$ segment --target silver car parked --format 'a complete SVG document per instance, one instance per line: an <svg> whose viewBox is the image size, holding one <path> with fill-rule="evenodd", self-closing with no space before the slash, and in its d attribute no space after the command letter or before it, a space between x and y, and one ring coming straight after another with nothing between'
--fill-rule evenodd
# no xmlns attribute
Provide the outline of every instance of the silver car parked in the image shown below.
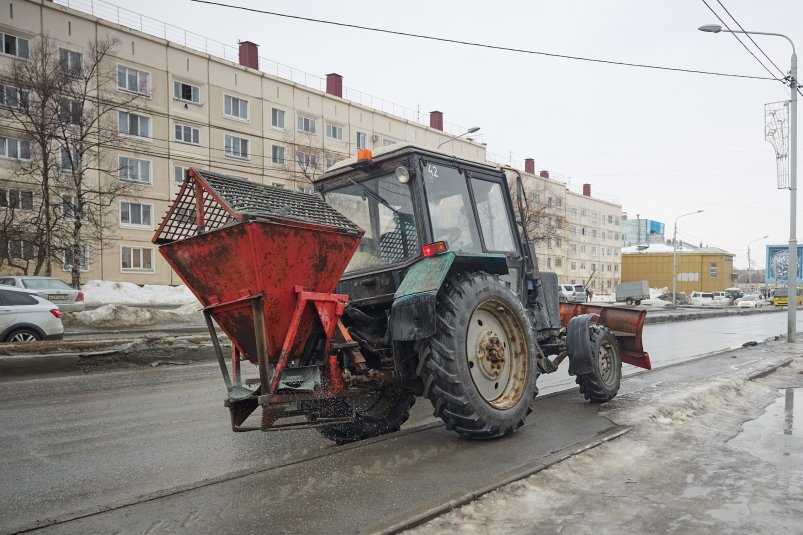
<svg viewBox="0 0 803 535"><path fill-rule="evenodd" d="M80 312L85 310L84 295L82 291L74 289L62 280L54 277L38 276L5 276L0 279L0 285L9 286L31 290L41 297L57 305L62 312Z"/></svg>

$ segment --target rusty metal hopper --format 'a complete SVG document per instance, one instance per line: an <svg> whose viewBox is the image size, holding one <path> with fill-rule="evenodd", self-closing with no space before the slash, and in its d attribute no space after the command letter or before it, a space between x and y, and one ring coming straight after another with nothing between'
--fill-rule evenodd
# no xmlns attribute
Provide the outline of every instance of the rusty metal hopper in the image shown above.
<svg viewBox="0 0 803 535"><path fill-rule="evenodd" d="M363 231L316 195L285 190L215 173L190 169L180 190L153 238L163 256L233 342L235 349L257 364L262 334L254 327L262 315L268 361L276 362L288 332L300 291L329 293L333 291L358 245ZM321 327L313 309L303 311L295 340L301 346ZM260 296L262 314L252 308L254 298ZM291 353L303 349L294 346Z"/></svg>

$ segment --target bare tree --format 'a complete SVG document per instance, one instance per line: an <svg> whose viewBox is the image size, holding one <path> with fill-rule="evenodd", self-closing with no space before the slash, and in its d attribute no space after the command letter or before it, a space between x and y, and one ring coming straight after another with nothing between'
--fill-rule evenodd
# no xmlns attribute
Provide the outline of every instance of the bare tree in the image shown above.
<svg viewBox="0 0 803 535"><path fill-rule="evenodd" d="M530 240L540 242L560 238L564 235L565 217L562 207L558 206L557 197L553 197L548 187L539 181L529 181L523 185L527 201L523 208L523 213L519 213L518 205L514 201L514 209L517 221L524 225Z"/></svg>
<svg viewBox="0 0 803 535"><path fill-rule="evenodd" d="M306 185L312 185L319 176L333 163L342 159L347 156L336 151L326 149L317 144L316 139L308 133L297 133L295 139L286 136L287 151L286 158L287 168L294 180Z"/></svg>
<svg viewBox="0 0 803 535"><path fill-rule="evenodd" d="M16 239L26 239L33 243L36 253L34 274L52 275L52 260L56 251L53 242L54 233L59 223L57 185L56 180L59 174L58 163L58 146L53 140L59 124L59 100L69 79L58 67L58 48L52 39L46 36L31 43L28 60L14 59L4 72L0 72L3 86L3 100L4 106L0 107L0 117L7 126L18 131L27 147L27 154L19 154L12 171L21 183L32 185L36 194L37 202L31 215L22 210L5 207L3 234L9 239L7 232L15 233ZM4 251L2 261L27 273L30 267L29 262L23 266L12 263L8 251Z"/></svg>
<svg viewBox="0 0 803 535"><path fill-rule="evenodd" d="M129 142L118 133L117 111L130 106L140 95L135 92L116 92L117 69L111 55L118 44L116 38L89 42L83 53L61 48L46 35L32 43L28 60L14 60L6 72L0 72L4 85L5 106L0 112L30 145L26 156L17 160L14 170L19 182L35 187L37 199L36 207L23 219L21 210L5 211L6 232L22 228L27 230L20 238L35 244L36 262L34 273L52 275L52 262L63 255L70 268L73 287L79 287L82 261L101 233L116 199L131 192L135 183L119 180L119 163L108 148L125 149ZM29 265L11 264L10 254L3 254L0 261L27 272Z"/></svg>

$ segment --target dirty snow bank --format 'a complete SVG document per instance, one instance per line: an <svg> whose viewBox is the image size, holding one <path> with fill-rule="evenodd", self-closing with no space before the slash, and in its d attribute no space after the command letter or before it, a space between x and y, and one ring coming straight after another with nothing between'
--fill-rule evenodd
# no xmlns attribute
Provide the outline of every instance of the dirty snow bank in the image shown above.
<svg viewBox="0 0 803 535"><path fill-rule="evenodd" d="M493 533L744 533L768 533L799 532L803 487L803 471L795 461L795 453L800 451L800 438L781 434L782 428L762 429L766 441L784 442L783 453L770 449L776 456L769 462L752 455L739 439L742 432L778 395L778 388L801 383L802 363L796 362L759 382L733 378L701 378L693 383L622 395L609 404L614 422L635 427L627 435L554 465L534 475L490 493L476 501L441 516L406 533L425 535L453 532L476 534Z"/></svg>
<svg viewBox="0 0 803 535"><path fill-rule="evenodd" d="M170 310L163 310L132 307L121 304L108 304L93 310L71 313L64 313L62 319L65 326L81 326L97 328L108 328L140 326L159 324L188 323L203 323L204 319L201 310L201 305L197 303L190 303L176 309Z"/></svg>
<svg viewBox="0 0 803 535"><path fill-rule="evenodd" d="M91 304L105 303L126 304L175 304L180 305L198 302L185 285L176 286L162 285L147 285L141 286L127 282L117 282L97 280L91 280L82 286L85 297L85 302Z"/></svg>

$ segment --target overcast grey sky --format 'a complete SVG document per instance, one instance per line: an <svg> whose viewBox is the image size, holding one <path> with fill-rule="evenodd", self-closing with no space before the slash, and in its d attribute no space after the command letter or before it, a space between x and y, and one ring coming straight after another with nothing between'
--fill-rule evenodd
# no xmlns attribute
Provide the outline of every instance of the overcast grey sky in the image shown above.
<svg viewBox="0 0 803 535"><path fill-rule="evenodd" d="M686 241L720 247L735 254L735 267L747 268L747 242L768 234L769 239L750 246L754 269L764 267L764 245L789 243L789 190L777 190L774 149L764 139L764 104L789 99L789 89L779 82L720 77L599 64L435 42L283 18L179 0L141 0L118 4L228 44L247 39L260 44L260 56L321 77L333 71L343 75L346 86L425 113L435 109L445 112L445 121L466 127L479 125L490 154L519 163L532 156L537 166L577 188L591 182L593 195L618 201L629 215L664 221L668 238L676 216L701 209L706 212L679 220L678 236ZM646 1L642 0L583 0L499 2L459 0L388 2L219 0L228 3L301 16L522 49L627 62L769 77L767 71L729 34L699 33L697 26L719 22L701 0ZM734 30L722 4L746 30L786 33L803 51L803 2L796 0L706 0ZM782 37L753 37L785 74L790 67L791 47ZM777 76L774 67L742 37Z"/></svg>

